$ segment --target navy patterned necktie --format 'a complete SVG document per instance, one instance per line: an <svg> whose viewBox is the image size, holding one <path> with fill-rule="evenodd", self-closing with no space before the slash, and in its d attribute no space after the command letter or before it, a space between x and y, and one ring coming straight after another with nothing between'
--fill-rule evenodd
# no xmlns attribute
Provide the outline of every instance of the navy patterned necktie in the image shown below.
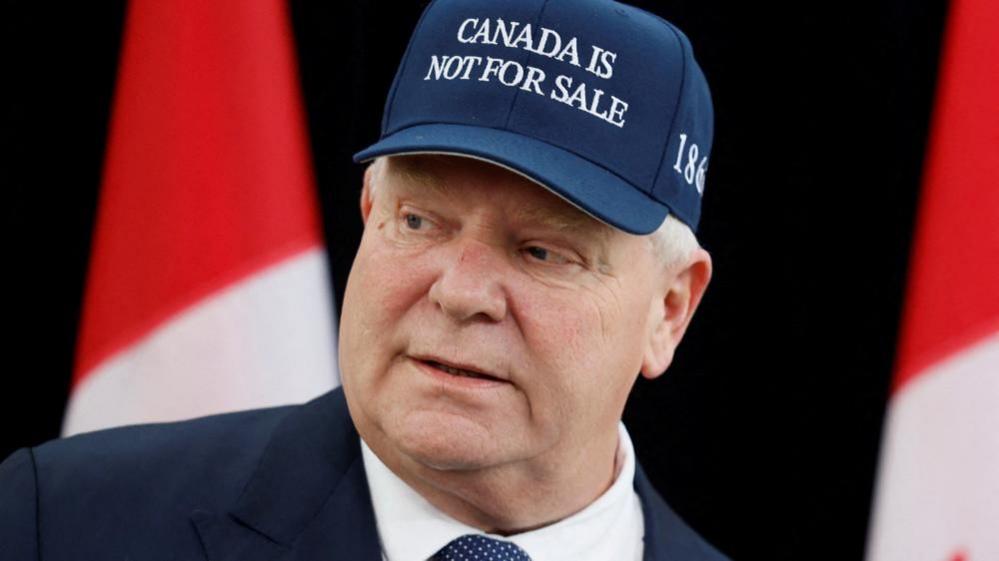
<svg viewBox="0 0 999 561"><path fill-rule="evenodd" d="M432 561L532 561L527 553L517 545L513 543L490 538L482 535L473 535L469 534L457 538L446 545L432 557Z"/></svg>

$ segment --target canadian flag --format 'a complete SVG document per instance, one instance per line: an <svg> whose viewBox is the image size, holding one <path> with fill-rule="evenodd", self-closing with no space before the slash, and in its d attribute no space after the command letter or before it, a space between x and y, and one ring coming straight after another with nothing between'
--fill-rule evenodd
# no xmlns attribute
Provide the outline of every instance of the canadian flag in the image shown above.
<svg viewBox="0 0 999 561"><path fill-rule="evenodd" d="M911 268L893 391L889 407L868 551L868 561L999 561L999 31L999 4L993 0L952 0Z"/></svg>
<svg viewBox="0 0 999 561"><path fill-rule="evenodd" d="M72 391L64 424L65 435L118 425L173 420L233 410L304 401L337 385L334 314L289 18L285 0L132 0L128 8L81 325Z"/></svg>

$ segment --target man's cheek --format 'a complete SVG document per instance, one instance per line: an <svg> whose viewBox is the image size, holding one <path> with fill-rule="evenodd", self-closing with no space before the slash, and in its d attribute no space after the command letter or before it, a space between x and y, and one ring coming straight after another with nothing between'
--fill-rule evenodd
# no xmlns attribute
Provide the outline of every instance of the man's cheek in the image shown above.
<svg viewBox="0 0 999 561"><path fill-rule="evenodd" d="M548 368L558 373L576 369L593 350L591 346L594 341L593 333L595 325L593 318L588 320L582 316L587 315L586 304L567 302L544 313L545 321L529 321L522 324L529 346L536 357L547 364ZM534 320L540 319L536 316Z"/></svg>
<svg viewBox="0 0 999 561"><path fill-rule="evenodd" d="M398 294L405 291L407 280L410 276L406 265L408 261L400 258L392 252L381 248L373 247L366 252L364 258L357 261L351 274L355 278L359 296L364 299L366 308L371 312L384 311L385 305L391 304L391 300L396 299Z"/></svg>

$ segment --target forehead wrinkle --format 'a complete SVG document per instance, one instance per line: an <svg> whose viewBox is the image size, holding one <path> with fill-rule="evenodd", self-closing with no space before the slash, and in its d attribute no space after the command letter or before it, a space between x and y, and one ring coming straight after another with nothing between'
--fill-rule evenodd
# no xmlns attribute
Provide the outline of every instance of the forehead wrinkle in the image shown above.
<svg viewBox="0 0 999 561"><path fill-rule="evenodd" d="M385 161L387 175L403 179L403 186L407 188L414 187L429 190L438 195L445 196L450 195L450 189L438 174L418 163L419 158L410 156L390 156Z"/></svg>

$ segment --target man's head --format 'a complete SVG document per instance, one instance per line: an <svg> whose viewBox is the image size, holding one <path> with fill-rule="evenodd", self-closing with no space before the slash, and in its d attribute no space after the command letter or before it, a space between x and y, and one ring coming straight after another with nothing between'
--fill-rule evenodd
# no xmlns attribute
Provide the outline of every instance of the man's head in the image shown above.
<svg viewBox="0 0 999 561"><path fill-rule="evenodd" d="M638 374L656 378L667 368L711 277L711 260L694 238L711 136L710 99L685 37L669 24L636 9L601 0L491 2L439 0L429 6L410 45L387 104L382 140L355 158L376 159L367 170L360 200L365 232L346 288L340 338L341 373L351 414L363 438L389 467L440 508L470 524L508 530L551 521L591 502L611 481L620 413Z"/></svg>
<svg viewBox="0 0 999 561"><path fill-rule="evenodd" d="M355 422L368 443L394 467L431 479L431 472L498 474L497 479L548 480L572 476L609 478L618 422L627 396L639 372L651 379L666 369L711 276L710 257L698 247L685 256L663 255L649 236L631 235L597 221L522 176L486 162L455 156L400 156L378 161L367 171L361 204L366 229L346 290L341 328L340 351L344 386ZM602 462L603 468L596 474L571 473Z"/></svg>

